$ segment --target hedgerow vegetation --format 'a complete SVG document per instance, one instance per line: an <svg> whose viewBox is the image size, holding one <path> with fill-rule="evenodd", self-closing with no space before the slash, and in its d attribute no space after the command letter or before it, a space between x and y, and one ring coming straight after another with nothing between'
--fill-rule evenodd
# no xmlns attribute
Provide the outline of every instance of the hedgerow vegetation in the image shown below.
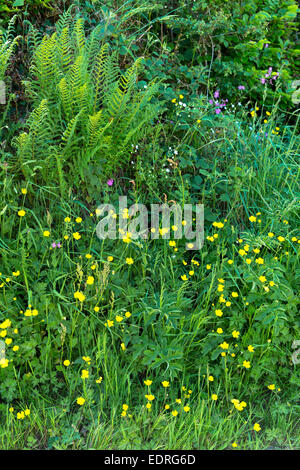
<svg viewBox="0 0 300 470"><path fill-rule="evenodd" d="M299 93L299 46L297 42L298 6L295 0L195 1L60 1L0 2L0 254L0 445L2 449L236 449L299 448L299 367L298 362L300 269L299 262ZM130 212L118 212L119 196L126 196L130 204L203 204L205 241L201 250L187 250L186 241L175 236L179 227L171 224L169 232L160 224L158 239L133 237L121 224L134 221ZM119 240L100 240L95 232L99 219L98 206L104 202L114 206Z"/></svg>

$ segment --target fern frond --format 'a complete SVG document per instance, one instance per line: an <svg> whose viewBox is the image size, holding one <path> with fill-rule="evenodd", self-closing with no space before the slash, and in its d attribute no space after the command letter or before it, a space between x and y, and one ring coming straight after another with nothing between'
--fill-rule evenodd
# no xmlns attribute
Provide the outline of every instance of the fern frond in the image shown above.
<svg viewBox="0 0 300 470"><path fill-rule="evenodd" d="M61 101L62 103L63 109L68 120L71 118L72 112L72 100L70 91L65 77L63 78L62 78L58 85L59 92Z"/></svg>
<svg viewBox="0 0 300 470"><path fill-rule="evenodd" d="M73 119L68 122L67 126L62 135L61 140L62 142L61 147L64 155L66 155L69 148L71 146L76 144L76 139L73 140L73 138L76 128L78 122L82 112L81 110Z"/></svg>
<svg viewBox="0 0 300 470"><path fill-rule="evenodd" d="M101 96L104 92L104 85L105 77L107 73L107 68L108 46L106 43L101 48L99 53L96 58L93 73L93 77L95 85L94 111L95 112L97 105L97 103L102 102Z"/></svg>
<svg viewBox="0 0 300 470"><path fill-rule="evenodd" d="M18 42L21 38L21 36L14 37L14 24L16 19L15 15L11 20L5 32L0 31L0 80L3 80L5 74L12 54L14 49Z"/></svg>
<svg viewBox="0 0 300 470"><path fill-rule="evenodd" d="M97 136L96 138L97 130L98 132L103 116L103 114L102 109L95 114L91 116L89 116L88 127L88 147L94 146Z"/></svg>
<svg viewBox="0 0 300 470"><path fill-rule="evenodd" d="M63 29L68 28L68 30L71 30L73 23L73 15L72 11L75 7L75 5L71 5L67 11L61 14L59 19L55 25L58 36L60 36L63 30Z"/></svg>
<svg viewBox="0 0 300 470"><path fill-rule="evenodd" d="M43 38L42 33L35 28L30 21L24 19L23 24L24 26L28 26L28 32L26 36L28 50L32 53L36 50L38 46L42 41Z"/></svg>
<svg viewBox="0 0 300 470"><path fill-rule="evenodd" d="M74 29L75 33L75 39L76 43L79 53L79 55L81 55L85 46L85 38L84 25L84 21L82 18L78 18L75 25Z"/></svg>
<svg viewBox="0 0 300 470"><path fill-rule="evenodd" d="M61 62L62 68L64 72L68 71L70 67L73 62L73 56L71 43L70 39L69 28L65 27L62 31L61 35L59 36L57 52Z"/></svg>
<svg viewBox="0 0 300 470"><path fill-rule="evenodd" d="M142 59L137 59L135 63L123 74L119 81L118 87L114 93L111 97L109 104L109 108L108 110L111 116L116 116L118 112L120 112L125 103L128 96L128 92L132 85L135 79L135 73L138 66L141 60Z"/></svg>
<svg viewBox="0 0 300 470"><path fill-rule="evenodd" d="M33 64L30 70L37 75L38 80L43 96L47 97L52 94L52 89L54 85L53 80L54 79L56 66L55 59L56 33L54 33L51 37L45 36L36 51L33 60Z"/></svg>

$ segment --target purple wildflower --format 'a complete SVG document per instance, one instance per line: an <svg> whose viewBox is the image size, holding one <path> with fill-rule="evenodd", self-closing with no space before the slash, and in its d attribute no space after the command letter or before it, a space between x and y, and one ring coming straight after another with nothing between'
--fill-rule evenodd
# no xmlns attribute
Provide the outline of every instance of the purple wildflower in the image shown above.
<svg viewBox="0 0 300 470"><path fill-rule="evenodd" d="M109 179L107 182L107 185L111 187L112 185L113 187L114 181L113 179Z"/></svg>

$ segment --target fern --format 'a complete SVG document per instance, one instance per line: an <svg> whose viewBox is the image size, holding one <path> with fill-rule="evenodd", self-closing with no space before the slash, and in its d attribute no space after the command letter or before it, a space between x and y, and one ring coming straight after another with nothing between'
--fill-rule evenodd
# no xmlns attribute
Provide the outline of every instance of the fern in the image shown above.
<svg viewBox="0 0 300 470"><path fill-rule="evenodd" d="M95 85L94 112L96 110L97 104L101 104L102 102L104 91L104 82L107 71L106 67L108 54L108 45L104 44L101 48L99 53L96 58L93 72L93 76Z"/></svg>
<svg viewBox="0 0 300 470"><path fill-rule="evenodd" d="M21 38L21 36L14 37L14 24L16 19L15 15L10 21L6 31L2 32L0 29L0 80L3 80L13 52L18 42Z"/></svg>
<svg viewBox="0 0 300 470"><path fill-rule="evenodd" d="M111 115L114 116L119 112L123 110L126 100L129 96L129 90L131 87L135 78L135 73L138 66L141 60L142 59L137 59L134 65L129 68L122 76L119 81L118 87L111 97L108 110Z"/></svg>
<svg viewBox="0 0 300 470"><path fill-rule="evenodd" d="M75 40L77 48L79 55L81 55L85 46L85 38L84 25L84 21L82 18L78 18L76 22L74 30L75 34Z"/></svg>

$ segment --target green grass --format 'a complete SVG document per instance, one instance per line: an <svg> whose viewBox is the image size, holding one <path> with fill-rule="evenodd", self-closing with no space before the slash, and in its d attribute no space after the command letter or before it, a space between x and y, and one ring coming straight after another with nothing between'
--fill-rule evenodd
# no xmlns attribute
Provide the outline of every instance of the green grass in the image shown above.
<svg viewBox="0 0 300 470"><path fill-rule="evenodd" d="M70 414L67 409L51 406L42 399L37 409L33 408L26 424L19 422L8 413L5 424L0 430L1 449L76 449L165 450L193 450L200 449L211 450L232 449L232 443L237 442L237 449L247 450L280 449L299 449L299 435L295 418L289 409L285 409L285 420L281 419L275 411L266 419L264 432L260 434L252 430L252 423L256 417L252 409L247 417L241 415L236 411L228 415L222 414L220 407L214 404L207 406L206 400L191 403L193 412L175 418L168 415L162 410L154 414L143 407L131 418L126 418L120 421L118 416L113 412L108 421L93 405L86 413L76 413ZM267 413L260 408L261 416ZM86 419L86 415L90 416L90 423Z"/></svg>

